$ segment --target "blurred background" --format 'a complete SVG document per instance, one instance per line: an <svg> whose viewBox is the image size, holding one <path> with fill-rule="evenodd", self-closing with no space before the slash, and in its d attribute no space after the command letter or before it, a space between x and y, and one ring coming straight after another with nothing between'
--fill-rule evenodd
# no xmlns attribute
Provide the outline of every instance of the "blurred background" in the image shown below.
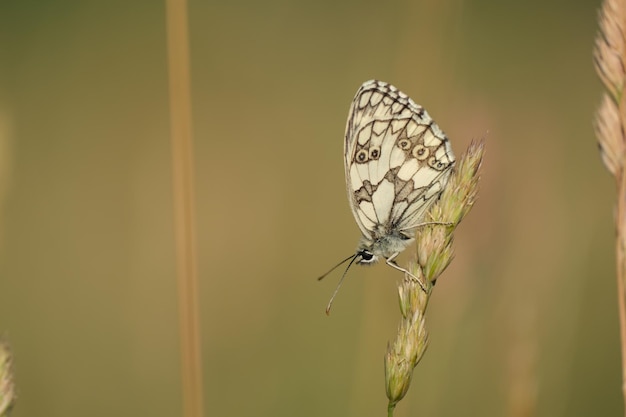
<svg viewBox="0 0 626 417"><path fill-rule="evenodd" d="M384 265L352 269L329 317L323 311L341 272L319 283L315 278L354 251L360 235L346 201L342 155L345 122L352 97L362 82L374 78L393 83L429 110L460 156L472 139L486 137L487 149L478 203L456 232L456 258L437 284L428 309L429 348L415 372L410 393L397 407L396 416L563 416L620 415L623 410L615 281L613 215L615 187L598 154L591 124L602 91L590 59L600 1L504 2L459 0L307 2L285 1L189 2L202 345L206 415L253 416L385 416L383 356L399 322L396 284L402 276ZM174 416L182 414L175 270L164 3L151 1L20 1L0 1L0 331L13 347L19 396L14 416ZM413 256L409 248L399 262L408 262Z"/></svg>

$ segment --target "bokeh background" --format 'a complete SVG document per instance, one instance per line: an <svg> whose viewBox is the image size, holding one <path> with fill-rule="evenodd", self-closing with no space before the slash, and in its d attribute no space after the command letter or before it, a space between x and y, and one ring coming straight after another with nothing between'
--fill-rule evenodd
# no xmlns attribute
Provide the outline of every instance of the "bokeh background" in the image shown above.
<svg viewBox="0 0 626 417"><path fill-rule="evenodd" d="M486 137L487 148L479 201L455 234L456 259L438 283L427 311L431 345L415 373L411 390L397 409L396 416L557 416L622 415L622 403L612 221L615 184L600 162L591 125L602 87L593 72L591 56L599 1L328 1L245 1L233 2L189 1L203 369L206 415L255 416L386 415L382 357L399 321L396 290L399 274L386 266L352 269L329 317L323 311L340 273L318 283L315 278L353 251L360 236L346 202L342 161L342 138L350 101L361 83L374 77L394 84L427 108L460 155L472 139ZM19 397L14 416L177 416L181 412L164 3L152 1L0 1L0 330L13 346ZM400 260L411 260L411 249Z"/></svg>

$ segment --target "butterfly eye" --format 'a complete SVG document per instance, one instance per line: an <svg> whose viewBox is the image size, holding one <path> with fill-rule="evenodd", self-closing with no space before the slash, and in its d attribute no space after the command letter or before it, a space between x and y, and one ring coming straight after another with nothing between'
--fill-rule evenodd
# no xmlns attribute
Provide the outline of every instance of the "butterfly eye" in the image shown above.
<svg viewBox="0 0 626 417"><path fill-rule="evenodd" d="M417 144L413 149L412 154L416 159L422 161L429 157L428 156L430 152L429 153L429 149L422 145Z"/></svg>
<svg viewBox="0 0 626 417"><path fill-rule="evenodd" d="M411 145L411 141L407 139L402 139L398 141L398 145L400 149L405 150L406 150L410 149Z"/></svg>
<svg viewBox="0 0 626 417"><path fill-rule="evenodd" d="M360 149L362 150L358 151L355 158L357 162L362 163L366 162L368 159L368 151L364 149Z"/></svg>
<svg viewBox="0 0 626 417"><path fill-rule="evenodd" d="M361 262L368 262L372 260L373 256L373 254L372 253L365 250L363 250L359 252L359 254L361 257L360 263Z"/></svg>
<svg viewBox="0 0 626 417"><path fill-rule="evenodd" d="M433 156L428 161L428 165L432 168L439 171L443 170L446 166L447 165L438 160Z"/></svg>
<svg viewBox="0 0 626 417"><path fill-rule="evenodd" d="M377 146L373 146L375 147L371 147L369 151L369 158L373 160L375 160L379 158L380 154L380 148Z"/></svg>

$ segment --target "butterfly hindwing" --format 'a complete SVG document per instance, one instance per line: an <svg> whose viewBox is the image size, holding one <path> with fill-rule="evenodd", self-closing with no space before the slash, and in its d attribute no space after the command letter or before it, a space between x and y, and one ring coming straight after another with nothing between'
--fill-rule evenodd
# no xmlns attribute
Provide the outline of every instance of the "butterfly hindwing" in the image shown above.
<svg viewBox="0 0 626 417"><path fill-rule="evenodd" d="M344 144L346 179L348 196L353 213L363 235L371 239L394 231L409 231L419 225L430 205L443 190L454 162L454 158L449 141L425 110L406 95L390 84L372 80L363 84L354 97L348 119Z"/></svg>

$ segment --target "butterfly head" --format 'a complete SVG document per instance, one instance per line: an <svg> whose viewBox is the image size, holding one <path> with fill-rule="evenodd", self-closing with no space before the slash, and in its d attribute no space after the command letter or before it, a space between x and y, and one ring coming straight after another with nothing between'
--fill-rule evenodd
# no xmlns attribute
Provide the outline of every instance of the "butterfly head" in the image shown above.
<svg viewBox="0 0 626 417"><path fill-rule="evenodd" d="M380 234L374 238L363 236L361 240L355 255L355 263L362 265L371 265L376 263L382 258L386 259L395 254L402 252L414 239L406 234L398 231L391 230Z"/></svg>

